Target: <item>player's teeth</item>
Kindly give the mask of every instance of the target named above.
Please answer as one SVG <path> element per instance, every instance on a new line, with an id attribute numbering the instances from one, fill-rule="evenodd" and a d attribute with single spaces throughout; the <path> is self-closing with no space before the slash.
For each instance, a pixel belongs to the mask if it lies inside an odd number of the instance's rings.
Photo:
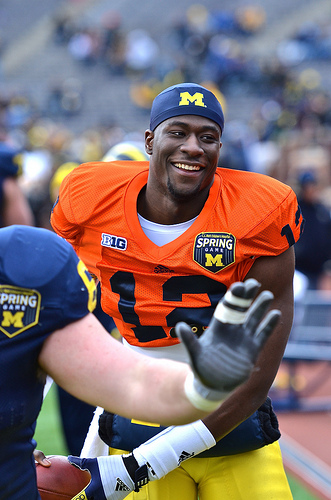
<path id="1" fill-rule="evenodd" d="M 175 165 L 176 167 L 181 169 L 193 171 L 197 171 L 201 169 L 200 168 L 199 166 L 185 165 L 187 164 L 176 163 Z"/>

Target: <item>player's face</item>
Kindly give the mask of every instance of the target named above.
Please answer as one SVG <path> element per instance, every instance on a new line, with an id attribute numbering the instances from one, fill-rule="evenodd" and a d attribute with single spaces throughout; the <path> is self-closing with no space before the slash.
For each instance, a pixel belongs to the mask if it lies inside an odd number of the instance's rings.
<path id="1" fill-rule="evenodd" d="M 158 190 L 180 200 L 192 199 L 200 193 L 208 192 L 213 181 L 218 162 L 221 144 L 221 129 L 213 120 L 199 116 L 185 115 L 168 119 L 163 122 L 152 132 L 146 132 L 146 144 L 151 153 L 150 162 L 150 179 Z"/>

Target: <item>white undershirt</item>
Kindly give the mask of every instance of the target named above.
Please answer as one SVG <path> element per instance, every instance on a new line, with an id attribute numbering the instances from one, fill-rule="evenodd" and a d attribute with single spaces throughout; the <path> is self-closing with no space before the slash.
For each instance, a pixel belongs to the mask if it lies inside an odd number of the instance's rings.
<path id="1" fill-rule="evenodd" d="M 192 224 L 196 218 L 196 217 L 188 221 L 182 223 L 170 225 L 164 225 L 152 222 L 144 218 L 138 214 L 138 219 L 145 234 L 152 242 L 158 246 L 162 246 L 174 240 L 186 231 Z M 123 340 L 123 345 L 135 351 L 152 357 L 161 358 L 166 358 L 178 361 L 187 362 L 189 361 L 186 349 L 183 346 L 183 344 L 178 344 L 161 348 L 153 347 L 148 348 L 130 345 L 124 338 Z"/>
<path id="2" fill-rule="evenodd" d="M 174 240 L 186 231 L 192 224 L 195 221 L 196 217 L 188 221 L 182 223 L 169 225 L 165 225 L 152 222 L 146 219 L 139 214 L 138 213 L 138 218 L 141 226 L 145 234 L 152 242 L 158 246 L 162 246 Z"/>

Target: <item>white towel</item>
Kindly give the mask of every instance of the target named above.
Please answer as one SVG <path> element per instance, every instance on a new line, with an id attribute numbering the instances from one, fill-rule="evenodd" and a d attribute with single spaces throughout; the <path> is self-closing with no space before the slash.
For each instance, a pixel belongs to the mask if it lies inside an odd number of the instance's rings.
<path id="1" fill-rule="evenodd" d="M 93 419 L 90 424 L 80 456 L 82 458 L 96 458 L 96 457 L 109 455 L 109 448 L 107 444 L 102 441 L 100 437 L 98 432 L 99 422 L 99 418 L 103 411 L 103 408 L 97 407 L 94 413 Z"/>

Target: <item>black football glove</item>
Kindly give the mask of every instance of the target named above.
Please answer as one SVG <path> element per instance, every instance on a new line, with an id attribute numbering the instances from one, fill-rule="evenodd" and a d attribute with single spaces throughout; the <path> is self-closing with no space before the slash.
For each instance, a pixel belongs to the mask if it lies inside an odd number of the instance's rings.
<path id="1" fill-rule="evenodd" d="M 187 349 L 194 374 L 187 380 L 186 393 L 192 403 L 200 409 L 211 410 L 213 402 L 215 407 L 235 389 L 249 378 L 262 347 L 274 329 L 279 319 L 281 313 L 277 310 L 272 310 L 265 316 L 267 310 L 273 299 L 273 294 L 269 291 L 263 291 L 252 303 L 261 285 L 253 278 L 246 281 L 234 283 L 217 306 L 208 327 L 199 339 L 192 332 L 191 328 L 185 323 L 181 322 L 176 325 L 176 333 Z M 207 400 L 205 405 L 203 400 Z"/>

